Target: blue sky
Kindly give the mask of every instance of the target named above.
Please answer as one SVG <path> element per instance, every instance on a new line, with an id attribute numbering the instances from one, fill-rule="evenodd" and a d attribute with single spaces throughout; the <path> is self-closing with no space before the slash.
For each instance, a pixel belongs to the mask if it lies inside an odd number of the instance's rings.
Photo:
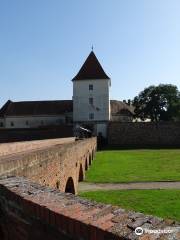
<path id="1" fill-rule="evenodd" d="M 180 90 L 180 0 L 28 0 L 0 0 L 0 106 L 9 99 L 16 101 L 27 100 L 72 99 L 72 84 L 71 80 L 80 68 L 90 51 L 92 43 L 94 46 L 94 50 L 104 69 L 112 80 L 111 95 L 111 99 L 125 99 L 132 98 L 146 87 L 152 84 L 167 83 L 176 84 Z"/>

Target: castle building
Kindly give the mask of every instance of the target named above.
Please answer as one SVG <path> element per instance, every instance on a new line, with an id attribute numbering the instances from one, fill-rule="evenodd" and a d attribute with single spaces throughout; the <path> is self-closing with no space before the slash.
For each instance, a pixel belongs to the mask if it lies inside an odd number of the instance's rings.
<path id="1" fill-rule="evenodd" d="M 72 117 L 73 107 L 72 100 L 67 100 L 45 101 L 29 101 L 15 102 L 8 100 L 5 105 L 1 108 L 0 113 L 0 127 L 9 128 L 34 128 L 48 126 L 57 126 L 61 124 L 72 124 Z"/>
<path id="2" fill-rule="evenodd" d="M 110 106 L 109 89 L 111 84 L 111 80 L 104 71 L 93 51 L 91 52 L 82 66 L 80 70 L 74 78 L 72 79 L 73 83 L 73 120 L 74 124 L 78 124 L 83 125 L 87 128 L 92 130 L 96 134 L 100 133 L 105 136 L 106 134 L 107 123 L 110 121 Z"/>
<path id="3" fill-rule="evenodd" d="M 132 121 L 133 115 L 133 107 L 128 104 L 127 103 L 115 100 L 110 100 L 110 93 L 111 80 L 107 74 L 106 74 L 93 51 L 92 50 L 77 74 L 72 80 L 73 84 L 73 100 L 40 101 L 31 101 L 15 102 L 8 100 L 0 110 L 0 128 L 36 128 L 48 126 L 57 126 L 61 124 L 73 124 L 74 127 L 81 126 L 87 128 L 92 131 L 94 135 L 102 134 L 106 138 L 107 126 L 109 121 L 118 121 L 127 122 Z"/>

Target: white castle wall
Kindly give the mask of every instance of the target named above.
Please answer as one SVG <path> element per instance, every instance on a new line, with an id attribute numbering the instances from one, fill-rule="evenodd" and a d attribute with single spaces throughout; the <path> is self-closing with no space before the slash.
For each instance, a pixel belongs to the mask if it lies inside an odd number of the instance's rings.
<path id="1" fill-rule="evenodd" d="M 73 118 L 74 122 L 93 121 L 109 121 L 110 119 L 110 109 L 109 90 L 110 80 L 106 79 L 100 79 L 94 80 L 79 80 L 73 81 Z M 90 113 L 94 113 L 94 119 L 89 119 L 89 115 Z M 93 105 L 89 104 L 89 98 L 93 97 Z M 93 90 L 89 90 L 89 85 L 93 83 Z"/>

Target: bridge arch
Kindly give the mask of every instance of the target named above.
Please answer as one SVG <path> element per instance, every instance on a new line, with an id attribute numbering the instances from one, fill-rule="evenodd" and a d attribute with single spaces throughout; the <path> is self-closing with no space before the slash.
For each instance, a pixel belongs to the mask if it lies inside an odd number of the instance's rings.
<path id="1" fill-rule="evenodd" d="M 91 165 L 92 161 L 92 156 L 93 155 L 89 154 L 89 165 Z"/>
<path id="2" fill-rule="evenodd" d="M 65 191 L 65 192 L 75 194 L 75 190 L 73 178 L 71 177 L 69 177 L 66 184 Z"/>
<path id="3" fill-rule="evenodd" d="M 84 180 L 84 176 L 82 164 L 80 164 L 79 171 L 79 176 L 78 181 L 80 182 Z"/>

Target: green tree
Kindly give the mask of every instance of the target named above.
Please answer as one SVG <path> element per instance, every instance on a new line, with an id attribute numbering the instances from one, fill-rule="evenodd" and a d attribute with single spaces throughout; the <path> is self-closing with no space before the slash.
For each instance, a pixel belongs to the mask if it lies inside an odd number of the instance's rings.
<path id="1" fill-rule="evenodd" d="M 135 108 L 135 116 L 136 118 L 140 118 L 141 120 L 150 119 L 155 122 L 162 121 L 160 120 L 165 121 L 180 120 L 180 92 L 179 92 L 177 87 L 173 85 L 169 84 L 161 84 L 158 86 L 150 86 L 139 93 L 139 95 L 134 98 L 133 103 L 133 104 Z"/>

